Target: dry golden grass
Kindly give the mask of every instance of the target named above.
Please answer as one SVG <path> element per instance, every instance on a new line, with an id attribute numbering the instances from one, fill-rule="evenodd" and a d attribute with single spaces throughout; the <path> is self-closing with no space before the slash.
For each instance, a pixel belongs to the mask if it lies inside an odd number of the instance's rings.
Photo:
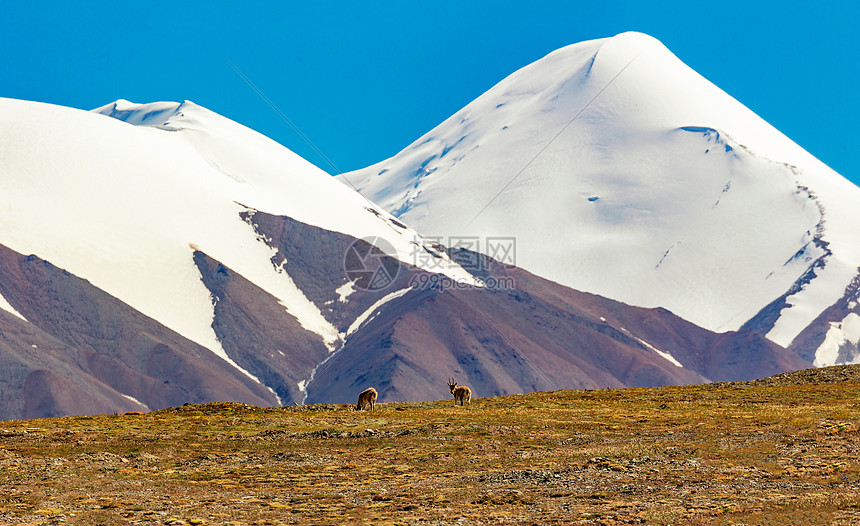
<path id="1" fill-rule="evenodd" d="M 860 382 L 792 385 L 743 384 L 618 390 L 565 391 L 473 399 L 471 407 L 454 407 L 451 401 L 410 404 L 379 404 L 375 412 L 356 412 L 347 406 L 313 406 L 263 409 L 228 403 L 187 406 L 140 415 L 101 415 L 0 423 L 0 524 L 21 524 L 425 524 L 860 524 Z"/>

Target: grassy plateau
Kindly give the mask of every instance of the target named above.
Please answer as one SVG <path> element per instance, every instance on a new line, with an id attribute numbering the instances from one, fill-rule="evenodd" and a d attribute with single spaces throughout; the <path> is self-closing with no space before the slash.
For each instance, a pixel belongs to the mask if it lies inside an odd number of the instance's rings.
<path id="1" fill-rule="evenodd" d="M 378 404 L 375 411 L 358 412 L 346 405 L 259 408 L 236 403 L 189 405 L 142 414 L 103 415 L 0 422 L 0 524 L 52 525 L 189 524 L 743 524 L 860 524 L 860 371 L 855 365 L 789 374 L 755 382 L 637 389 L 561 391 L 473 399 L 471 406 L 455 407 L 452 400 L 423 403 Z"/>

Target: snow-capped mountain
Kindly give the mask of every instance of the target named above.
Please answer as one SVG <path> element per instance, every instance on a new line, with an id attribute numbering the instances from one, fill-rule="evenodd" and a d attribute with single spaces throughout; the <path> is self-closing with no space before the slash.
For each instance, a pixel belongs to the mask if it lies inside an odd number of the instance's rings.
<path id="1" fill-rule="evenodd" d="M 200 253 L 230 268 L 277 301 L 302 329 L 314 335 L 330 352 L 340 345 L 344 336 L 294 282 L 289 261 L 275 259 L 276 251 L 255 229 L 254 215 L 259 211 L 285 215 L 326 230 L 369 239 L 385 238 L 394 258 L 409 262 L 419 236 L 309 163 L 267 138 L 190 102 L 136 105 L 122 100 L 90 112 L 38 103 L 0 98 L 0 244 L 20 255 L 34 255 L 84 280 L 147 317 L 218 356 L 258 384 L 262 380 L 235 361 L 225 349 L 214 322 L 217 300 L 201 279 Z M 0 308 L 22 319 L 28 319 L 0 287 Z M 451 278 L 470 283 L 471 276 L 455 264 L 445 264 Z"/>
<path id="2" fill-rule="evenodd" d="M 685 319 L 716 332 L 751 328 L 819 365 L 859 360 L 856 325 L 860 242 L 860 189 L 826 166 L 738 102 L 685 65 L 658 41 L 640 33 L 625 33 L 614 37 L 571 45 L 517 71 L 392 158 L 340 177 L 361 193 L 425 235 L 491 253 L 488 238 L 515 237 L 517 266 L 569 287 L 641 306 L 666 308 Z"/>
<path id="3" fill-rule="evenodd" d="M 397 252 L 393 255 L 407 262 L 418 234 L 377 210 L 367 200 L 331 180 L 325 173 L 271 140 L 190 102 L 135 105 L 122 100 L 89 113 L 36 103 L 2 100 L 2 116 L 8 125 L 2 167 L 3 244 L 19 253 L 36 254 L 87 280 L 148 316 L 224 357 L 212 328 L 213 306 L 209 291 L 204 287 L 191 255 L 198 250 L 229 266 L 278 299 L 304 328 L 319 335 L 330 346 L 337 344 L 338 332 L 293 283 L 285 261 L 270 262 L 275 252 L 255 231 L 250 218 L 256 210 L 286 215 L 314 226 L 360 238 L 385 237 Z M 445 265 L 455 278 L 469 278 L 454 265 Z"/>
<path id="4" fill-rule="evenodd" d="M 0 419 L 81 413 L 156 409 L 188 402 L 235 400 L 261 405 L 313 402 L 351 402 L 356 392 L 375 384 L 383 401 L 435 400 L 449 395 L 442 379 L 454 375 L 481 396 L 550 388 L 640 386 L 745 379 L 808 366 L 808 362 L 750 330 L 716 334 L 681 319 L 664 309 L 642 309 L 577 291 L 469 251 L 448 249 L 421 235 L 352 190 L 269 139 L 191 102 L 134 104 L 121 100 L 90 112 L 32 102 L 0 99 L 0 364 Z"/>

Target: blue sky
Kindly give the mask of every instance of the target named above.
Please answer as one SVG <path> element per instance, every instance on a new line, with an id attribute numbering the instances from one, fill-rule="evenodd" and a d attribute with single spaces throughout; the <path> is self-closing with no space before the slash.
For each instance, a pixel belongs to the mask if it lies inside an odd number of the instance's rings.
<path id="1" fill-rule="evenodd" d="M 632 30 L 648 33 L 663 41 L 681 59 L 849 179 L 860 184 L 860 163 L 856 155 L 854 127 L 860 116 L 855 98 L 860 91 L 860 39 L 856 35 L 860 4 L 855 0 L 823 2 L 703 2 L 575 1 L 339 2 L 152 2 L 136 4 L 121 2 L 16 2 L 4 0 L 0 4 L 0 96 L 47 102 L 90 110 L 122 97 L 136 102 L 189 99 L 271 137 L 328 171 L 334 171 L 238 76 L 225 59 L 236 65 L 342 172 L 360 168 L 393 155 L 512 72 L 564 45 Z"/>

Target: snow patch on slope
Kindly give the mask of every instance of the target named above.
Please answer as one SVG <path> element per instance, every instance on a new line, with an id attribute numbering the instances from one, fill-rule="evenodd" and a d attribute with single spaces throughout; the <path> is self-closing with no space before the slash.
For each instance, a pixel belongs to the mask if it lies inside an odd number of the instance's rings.
<path id="1" fill-rule="evenodd" d="M 0 309 L 1 309 L 14 315 L 27 323 L 28 320 L 19 312 L 0 294 Z"/>
<path id="2" fill-rule="evenodd" d="M 121 393 L 120 393 L 123 397 L 138 405 L 142 407 L 144 411 L 151 411 L 150 407 L 146 404 L 129 395 Z"/>
<path id="3" fill-rule="evenodd" d="M 658 349 L 646 341 L 632 334 L 630 331 L 623 327 L 620 327 L 621 330 L 626 333 L 648 349 L 657 354 L 671 363 L 677 367 L 683 368 L 682 364 L 676 360 L 672 354 Z M 600 319 L 605 322 L 605 318 L 601 317 Z"/>
<path id="4" fill-rule="evenodd" d="M 355 292 L 355 281 L 348 281 L 336 289 L 335 291 L 338 296 L 338 302 L 343 303 L 348 302 L 348 298 L 351 294 Z"/>
<path id="5" fill-rule="evenodd" d="M 640 338 L 633 336 L 636 340 L 650 350 L 654 352 L 662 357 L 674 365 L 680 368 L 683 368 L 683 366 L 672 354 L 658 349 L 644 340 Z"/>
<path id="6" fill-rule="evenodd" d="M 860 315 L 851 312 L 840 322 L 831 322 L 830 327 L 826 334 L 824 341 L 815 353 L 814 365 L 818 367 L 839 364 L 855 364 L 860 363 L 860 321 Z"/>
<path id="7" fill-rule="evenodd" d="M 358 330 L 368 319 L 372 315 L 383 305 L 408 293 L 413 287 L 408 287 L 406 288 L 392 292 L 381 298 L 356 318 L 347 330 L 343 337 L 344 340 Z"/>
<path id="8" fill-rule="evenodd" d="M 335 349 L 339 337 L 337 329 L 324 316 L 320 310 L 301 290 L 290 275 L 288 262 L 284 259 L 275 265 L 274 260 L 277 254 L 277 249 L 273 248 L 263 239 L 259 237 L 251 221 L 254 211 L 243 206 L 235 205 L 235 218 L 250 212 L 248 220 L 232 222 L 224 228 L 235 226 L 243 231 L 248 238 L 253 238 L 258 242 L 245 245 L 244 257 L 233 262 L 231 268 L 263 290 L 275 297 L 288 313 L 295 317 L 303 328 L 320 336 L 330 351 Z M 235 236 L 227 236 L 231 239 L 242 238 L 238 231 Z M 221 247 L 226 251 L 231 247 Z"/>

